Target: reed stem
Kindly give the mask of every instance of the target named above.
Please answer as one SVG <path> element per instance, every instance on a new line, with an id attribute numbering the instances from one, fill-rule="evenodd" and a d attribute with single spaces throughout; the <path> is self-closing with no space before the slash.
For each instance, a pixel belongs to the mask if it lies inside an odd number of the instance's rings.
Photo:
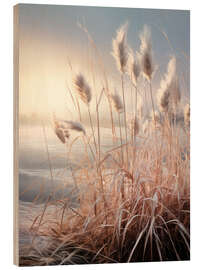
<path id="1" fill-rule="evenodd" d="M 124 76 L 122 72 L 121 76 L 122 90 L 123 99 L 124 115 L 125 131 L 126 147 L 126 155 L 127 167 L 128 169 L 128 145 L 127 130 L 127 121 L 126 108 L 125 97 L 124 84 L 124 80 L 123 76 Z"/>

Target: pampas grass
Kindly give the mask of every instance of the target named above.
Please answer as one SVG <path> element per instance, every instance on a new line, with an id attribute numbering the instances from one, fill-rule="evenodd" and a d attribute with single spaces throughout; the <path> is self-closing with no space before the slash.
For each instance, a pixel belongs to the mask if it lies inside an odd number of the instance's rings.
<path id="1" fill-rule="evenodd" d="M 74 130 L 78 132 L 82 132 L 85 136 L 86 132 L 84 128 L 81 123 L 77 122 L 64 120 L 65 125 L 66 123 L 67 129 L 69 129 Z"/>
<path id="2" fill-rule="evenodd" d="M 137 51 L 135 56 L 134 53 L 132 49 L 129 49 L 129 53 L 128 66 L 128 74 L 130 78 L 131 78 L 134 85 L 135 86 L 137 86 L 138 79 L 140 75 L 141 70 L 140 61 L 141 61 L 140 59 L 141 57 L 139 53 Z"/>
<path id="3" fill-rule="evenodd" d="M 139 122 L 137 117 L 135 116 L 133 120 L 132 121 L 132 127 L 134 138 L 137 134 L 138 135 L 140 129 L 139 126 Z"/>
<path id="4" fill-rule="evenodd" d="M 118 113 L 122 113 L 123 111 L 123 104 L 120 97 L 117 93 L 113 94 L 112 93 L 111 98 L 112 102 L 114 107 Z"/>
<path id="5" fill-rule="evenodd" d="M 92 96 L 91 91 L 91 89 L 86 80 L 84 76 L 80 73 L 73 78 L 73 82 L 75 89 L 78 94 L 78 95 L 82 101 L 86 104 L 89 104 L 91 100 Z"/>
<path id="6" fill-rule="evenodd" d="M 135 114 L 137 114 L 137 94 L 138 90 L 137 87 L 138 79 L 140 75 L 141 71 L 140 59 L 140 55 L 137 51 L 135 56 L 134 53 L 132 49 L 130 48 L 129 47 L 129 51 L 128 68 L 128 74 L 132 82 L 136 92 L 135 95 Z M 133 103 L 133 100 L 132 101 Z"/>
<path id="7" fill-rule="evenodd" d="M 164 112 L 168 112 L 169 111 L 170 93 L 168 88 L 161 88 L 158 92 L 157 96 L 158 102 L 159 107 L 160 111 Z"/>
<path id="8" fill-rule="evenodd" d="M 65 144 L 66 140 L 65 141 L 65 136 L 64 132 L 62 128 L 55 128 L 55 133 L 60 140 L 61 142 Z"/>
<path id="9" fill-rule="evenodd" d="M 78 94 L 78 95 L 83 102 L 87 105 L 88 109 L 89 118 L 93 135 L 95 150 L 97 153 L 97 146 L 96 142 L 94 129 L 93 126 L 92 119 L 90 111 L 90 102 L 92 97 L 91 90 L 91 89 L 87 81 L 82 73 L 80 73 L 73 78 L 73 83 L 75 87 L 75 89 Z"/>
<path id="10" fill-rule="evenodd" d="M 61 142 L 65 144 L 66 142 L 70 137 L 70 132 L 68 131 L 73 130 L 78 132 L 82 132 L 85 136 L 86 134 L 86 132 L 84 128 L 81 124 L 82 123 L 72 121 L 62 120 L 58 120 L 54 119 L 54 123 L 55 125 L 54 129 L 55 133 Z"/>
<path id="11" fill-rule="evenodd" d="M 66 132 L 67 137 L 68 135 L 68 130 L 73 130 L 78 132 L 82 132 L 85 136 L 86 132 L 84 128 L 80 122 L 64 120 L 55 120 L 55 128 L 57 129 L 61 129 L 65 131 L 63 132 Z"/>
<path id="12" fill-rule="evenodd" d="M 167 71 L 164 77 L 161 81 L 160 85 L 160 89 L 158 90 L 158 94 L 157 96 L 159 107 L 161 111 L 166 112 L 172 111 L 177 108 L 178 103 L 180 102 L 181 96 L 178 79 L 176 73 L 176 58 L 172 57 L 169 62 L 168 64 Z"/>
<path id="13" fill-rule="evenodd" d="M 113 49 L 112 54 L 116 61 L 118 70 L 122 73 L 123 73 L 127 70 L 126 69 L 128 58 L 128 54 L 127 37 L 127 30 L 128 24 L 126 23 L 117 30 L 116 38 L 112 40 L 112 47 Z"/>
<path id="14" fill-rule="evenodd" d="M 127 125 L 126 106 L 125 98 L 124 79 L 124 74 L 126 70 L 127 66 L 128 57 L 129 57 L 128 53 L 127 36 L 127 30 L 128 24 L 126 23 L 117 30 L 117 34 L 115 39 L 113 39 L 112 44 L 113 50 L 112 54 L 116 61 L 119 72 L 120 70 L 121 75 L 122 95 L 123 99 L 124 113 L 125 122 L 124 120 L 125 128 L 125 136 L 126 142 L 127 144 L 128 139 L 127 132 Z M 126 147 L 127 165 L 128 167 L 128 148 L 126 144 Z"/>
<path id="15" fill-rule="evenodd" d="M 140 46 L 141 62 L 142 68 L 142 72 L 144 76 L 149 82 L 150 92 L 152 107 L 154 115 L 154 120 L 155 118 L 155 109 L 152 91 L 152 81 L 151 83 L 153 73 L 154 71 L 154 65 L 152 55 L 152 49 L 151 32 L 150 28 L 146 25 L 145 25 L 142 32 L 140 34 L 140 42 L 141 42 Z M 156 121 L 155 124 L 156 126 Z"/>
<path id="16" fill-rule="evenodd" d="M 140 34 L 140 39 L 141 43 L 140 47 L 141 61 L 143 75 L 147 78 L 148 81 L 150 81 L 152 77 L 152 75 L 154 71 L 154 66 L 152 56 L 152 50 L 151 37 L 151 33 L 150 28 L 146 25 L 145 25 L 143 30 Z"/>
<path id="17" fill-rule="evenodd" d="M 116 91 L 115 89 L 115 93 L 111 95 L 111 100 L 113 104 L 113 106 L 118 114 L 119 128 L 120 135 L 121 151 L 121 161 L 123 165 L 124 159 L 123 154 L 123 150 L 122 146 L 123 142 L 122 135 L 121 122 L 121 118 L 120 114 L 123 113 L 124 109 L 122 101 L 119 95 Z"/>
<path id="18" fill-rule="evenodd" d="M 140 129 L 139 121 L 137 116 L 135 116 L 132 114 L 131 114 L 128 116 L 128 120 L 129 128 L 132 133 L 133 137 L 137 135 L 139 133 Z"/>

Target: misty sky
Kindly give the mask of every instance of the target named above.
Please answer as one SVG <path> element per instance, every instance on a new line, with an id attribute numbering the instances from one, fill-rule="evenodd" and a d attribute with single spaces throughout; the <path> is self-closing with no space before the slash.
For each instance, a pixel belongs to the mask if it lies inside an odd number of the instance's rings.
<path id="1" fill-rule="evenodd" d="M 154 78 L 153 85 L 155 90 L 158 88 L 161 76 L 166 69 L 166 66 L 170 56 L 175 55 L 177 58 L 182 91 L 184 93 L 189 93 L 189 64 L 190 42 L 190 22 L 189 11 L 160 10 L 146 9 L 114 8 L 81 7 L 50 5 L 42 5 L 20 4 L 19 9 L 20 41 L 20 113 L 28 113 L 36 111 L 43 113 L 50 113 L 54 111 L 60 113 L 72 111 L 72 107 L 71 102 L 67 93 L 67 83 L 71 86 L 70 82 L 71 78 L 70 70 L 68 66 L 68 58 L 70 61 L 75 72 L 82 71 L 88 76 L 90 76 L 89 59 L 93 54 L 88 47 L 87 37 L 81 29 L 77 26 L 77 22 L 84 24 L 95 41 L 98 48 L 101 52 L 105 66 L 112 88 L 117 87 L 119 75 L 113 57 L 111 56 L 112 46 L 112 39 L 115 35 L 117 29 L 124 23 L 128 21 L 129 25 L 128 34 L 128 42 L 135 51 L 139 48 L 139 34 L 145 24 L 150 26 L 152 34 L 152 42 L 154 54 L 154 62 L 158 66 L 159 70 Z M 167 34 L 169 41 L 163 36 L 162 30 Z M 101 87 L 98 81 L 98 93 Z"/>

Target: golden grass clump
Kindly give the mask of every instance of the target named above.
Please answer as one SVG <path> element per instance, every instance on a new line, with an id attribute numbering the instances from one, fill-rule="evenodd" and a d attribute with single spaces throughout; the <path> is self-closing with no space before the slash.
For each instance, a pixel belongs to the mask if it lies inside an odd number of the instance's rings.
<path id="1" fill-rule="evenodd" d="M 100 119 L 100 113 L 104 113 L 101 109 L 100 104 L 102 93 L 99 99 L 95 98 L 96 102 L 95 111 L 89 105 L 92 97 L 91 89 L 82 74 L 75 76 L 73 82 L 77 97 L 72 99 L 73 104 L 76 98 L 78 105 L 74 107 L 80 115 L 78 99 L 81 99 L 87 106 L 91 129 L 85 129 L 85 122 L 62 120 L 54 120 L 55 133 L 62 143 L 66 142 L 70 137 L 72 131 L 80 132 L 85 135 L 80 142 L 85 145 L 81 149 L 76 168 L 72 168 L 68 183 L 72 181 L 78 204 L 72 208 L 70 194 L 59 200 L 48 201 L 45 206 L 42 215 L 33 218 L 30 231 L 50 237 L 53 243 L 48 249 L 33 254 L 30 250 L 20 258 L 21 265 L 52 264 L 77 264 L 157 261 L 190 260 L 190 162 L 188 134 L 182 124 L 171 125 L 166 116 L 170 113 L 176 113 L 181 97 L 181 89 L 177 75 L 176 58 L 172 57 L 169 61 L 166 72 L 161 81 L 155 105 L 153 100 L 152 79 L 154 68 L 152 56 L 152 43 L 150 30 L 146 25 L 140 36 L 141 44 L 140 49 L 141 59 L 128 51 L 126 38 L 127 32 L 127 25 L 123 25 L 117 32 L 116 37 L 113 41 L 113 53 L 121 77 L 122 101 L 118 93 L 111 94 L 107 93 L 107 101 L 117 110 L 113 117 L 118 117 L 118 122 L 112 122 L 112 130 L 109 129 L 108 138 L 111 143 L 104 141 L 103 131 Z M 138 97 L 136 92 L 136 99 L 132 101 L 132 107 L 126 107 L 125 94 L 130 96 L 127 78 L 123 75 L 128 67 L 128 75 L 132 75 L 133 84 L 140 89 L 142 97 Z M 138 79 L 141 71 L 147 79 L 151 97 L 147 96 L 147 91 Z M 184 122 L 187 127 L 190 123 L 190 107 L 188 103 L 184 110 Z M 57 209 L 57 216 L 47 214 L 54 205 Z M 105 87 L 108 88 L 108 80 L 105 74 Z M 145 115 L 138 116 L 142 107 Z M 96 121 L 91 120 L 93 112 L 96 116 Z M 77 141 L 72 140 L 70 147 Z M 126 115 L 129 115 L 128 123 Z M 159 111 L 154 110 L 158 107 Z M 125 139 L 123 135 L 125 130 Z M 110 117 L 105 120 L 109 121 Z"/>

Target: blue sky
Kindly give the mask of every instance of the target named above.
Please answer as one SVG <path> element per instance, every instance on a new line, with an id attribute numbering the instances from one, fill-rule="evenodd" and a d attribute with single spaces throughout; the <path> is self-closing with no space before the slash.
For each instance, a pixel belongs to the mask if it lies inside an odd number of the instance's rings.
<path id="1" fill-rule="evenodd" d="M 150 25 L 153 38 L 153 46 L 156 48 L 159 55 L 164 55 L 170 52 L 169 46 L 165 41 L 160 30 L 162 30 L 166 32 L 176 52 L 184 51 L 188 56 L 190 49 L 189 45 L 190 35 L 189 26 L 190 20 L 189 11 L 171 10 L 140 9 L 122 8 L 85 7 L 83 7 L 52 5 L 30 5 L 22 4 L 20 7 L 20 25 L 23 32 L 46 37 L 51 39 L 58 39 L 58 41 L 67 41 L 68 37 L 70 37 L 74 43 L 80 40 L 81 32 L 78 31 L 77 22 L 84 22 L 98 45 L 100 44 L 108 52 L 111 46 L 111 40 L 118 26 L 128 21 L 129 23 L 129 32 L 128 39 L 134 48 L 138 47 L 139 44 L 138 35 L 144 24 Z"/>

